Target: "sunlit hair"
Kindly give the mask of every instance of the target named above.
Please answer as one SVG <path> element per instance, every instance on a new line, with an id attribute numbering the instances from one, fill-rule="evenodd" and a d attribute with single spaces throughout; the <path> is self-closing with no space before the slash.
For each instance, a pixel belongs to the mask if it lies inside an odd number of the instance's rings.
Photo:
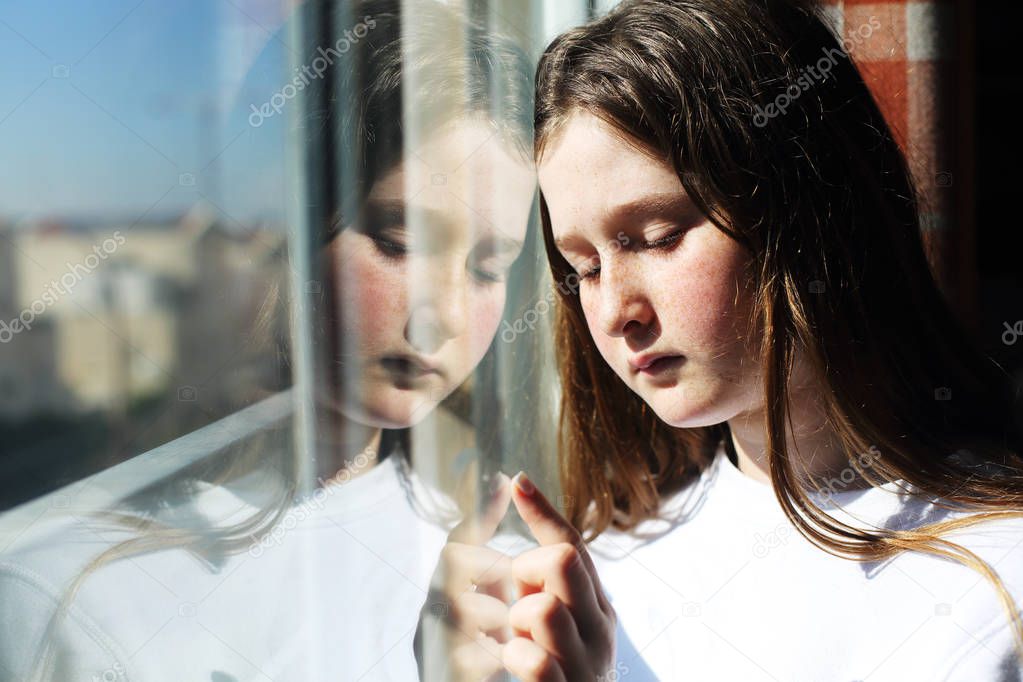
<path id="1" fill-rule="evenodd" d="M 605 16 L 561 34 L 545 51 L 538 66 L 535 126 L 538 163 L 574 112 L 588 112 L 673 169 L 691 198 L 716 227 L 754 254 L 744 274 L 751 284 L 753 310 L 747 338 L 758 339 L 767 422 L 766 445 L 771 481 L 782 509 L 802 535 L 826 552 L 857 561 L 877 561 L 910 549 L 949 558 L 980 571 L 996 588 L 1011 618 L 1019 647 L 1023 632 L 1015 605 L 994 571 L 975 554 L 940 537 L 944 532 L 989 520 L 1023 517 L 1023 440 L 1008 376 L 994 361 L 980 353 L 951 314 L 931 275 L 921 238 L 918 202 L 906 161 L 860 73 L 842 52 L 826 80 L 804 89 L 796 83 L 807 67 L 842 46 L 817 7 L 808 2 L 729 0 L 626 0 Z M 560 468 L 570 521 L 592 538 L 611 526 L 624 530 L 657 515 L 661 498 L 688 485 L 707 467 L 722 439 L 735 458 L 727 423 L 692 429 L 669 428 L 604 362 L 587 327 L 576 288 L 559 287 L 556 333 L 563 393 L 560 426 Z M 826 514 L 810 501 L 786 449 L 789 383 L 796 353 L 801 351 L 819 383 L 829 425 L 836 430 L 854 468 L 874 486 L 904 478 L 926 500 L 939 496 L 943 507 L 981 513 L 905 531 L 851 528 Z M 575 271 L 554 246 L 547 205 L 541 196 L 542 228 L 555 281 L 568 282 Z M 762 115 L 792 85 L 801 91 L 781 115 Z M 870 468 L 860 467 L 854 453 L 875 452 Z"/>
<path id="2" fill-rule="evenodd" d="M 466 118 L 488 122 L 507 149 L 532 161 L 533 62 L 514 42 L 453 8 L 428 0 L 417 2 L 414 20 L 402 22 L 401 0 L 357 0 L 350 2 L 307 1 L 297 10 L 308 24 L 314 17 L 326 17 L 335 30 L 370 16 L 376 24 L 315 85 L 334 89 L 326 110 L 313 110 L 302 124 L 307 145 L 327 144 L 344 151 L 350 161 L 338 179 L 342 189 L 324 192 L 330 199 L 329 219 L 314 238 L 319 247 L 329 243 L 360 209 L 374 183 L 403 160 L 403 98 L 412 98 L 416 111 L 434 130 Z M 243 443 L 212 455 L 165 480 L 157 481 L 123 502 L 122 508 L 92 515 L 136 534 L 95 556 L 67 587 L 48 625 L 35 661 L 32 680 L 49 679 L 54 661 L 55 634 L 86 578 L 108 564 L 151 552 L 181 548 L 214 566 L 264 540 L 297 500 L 299 485 L 290 418 L 254 435 Z M 159 510 L 172 498 L 180 500 L 198 492 L 200 481 L 220 486 L 259 468 L 272 472 L 279 488 L 265 491 L 269 500 L 254 516 L 227 527 L 195 528 L 168 526 L 156 519 Z M 497 391 L 500 375 L 496 344 L 492 345 L 468 382 L 444 402 L 455 416 L 475 428 L 478 474 L 499 468 L 508 438 L 501 433 L 513 430 Z M 286 387 L 290 380 L 287 281 L 271 286 L 250 339 L 251 353 L 275 358 L 278 385 L 261 387 L 262 395 Z M 529 305 L 541 247 L 532 215 L 525 245 L 507 279 L 516 285 L 507 298 L 503 317 L 514 319 Z M 407 430 L 384 431 L 379 458 L 400 452 L 400 473 L 410 496 Z M 323 343 L 337 330 L 331 302 L 326 296 L 314 316 L 320 325 L 313 333 Z M 529 368 L 536 346 L 531 335 L 524 335 L 521 342 L 501 348 L 507 356 L 516 353 L 515 364 Z M 524 372 L 501 388 L 536 394 L 540 373 Z M 533 431 L 516 440 L 519 458 L 540 446 Z M 333 43 L 329 35 L 319 36 L 303 52 L 308 62 L 318 55 L 319 39 Z M 462 34 L 465 40 L 449 45 L 438 43 L 436 36 Z M 472 494 L 456 498 L 462 513 L 471 510 Z M 411 73 L 420 89 L 417 93 L 402 86 Z"/>

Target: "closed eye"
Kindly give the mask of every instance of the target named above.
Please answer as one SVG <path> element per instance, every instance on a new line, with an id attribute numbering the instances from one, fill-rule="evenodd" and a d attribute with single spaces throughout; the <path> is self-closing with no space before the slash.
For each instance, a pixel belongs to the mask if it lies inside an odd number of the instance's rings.
<path id="1" fill-rule="evenodd" d="M 579 274 L 580 279 L 589 279 L 594 277 L 600 272 L 600 267 L 599 258 L 595 257 L 586 261 L 578 268 L 575 269 Z"/>
<path id="2" fill-rule="evenodd" d="M 684 235 L 686 231 L 685 229 L 678 229 L 663 237 L 655 240 L 640 243 L 639 247 L 645 250 L 657 250 L 659 249 L 666 250 L 672 247 L 679 242 Z M 599 259 L 595 257 L 575 269 L 579 274 L 580 279 L 586 280 L 595 278 L 600 272 L 600 266 Z"/>
<path id="3" fill-rule="evenodd" d="M 391 258 L 400 258 L 406 256 L 409 252 L 409 246 L 402 241 L 394 239 L 389 239 L 380 234 L 371 234 L 370 237 L 377 248 L 382 254 Z"/>
<path id="4" fill-rule="evenodd" d="M 659 239 L 643 243 L 642 246 L 645 249 L 661 249 L 669 247 L 678 242 L 684 234 L 684 230 L 679 229 Z"/>

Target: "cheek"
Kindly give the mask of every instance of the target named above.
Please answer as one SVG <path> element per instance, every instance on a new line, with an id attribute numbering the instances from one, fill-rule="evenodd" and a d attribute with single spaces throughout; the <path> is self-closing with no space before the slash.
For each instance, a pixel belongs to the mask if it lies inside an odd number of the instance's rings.
<path id="1" fill-rule="evenodd" d="M 721 357 L 722 350 L 732 348 L 746 331 L 748 308 L 746 292 L 737 300 L 737 284 L 742 263 L 740 254 L 730 247 L 716 252 L 702 249 L 656 269 L 656 276 L 647 280 L 646 293 L 656 313 L 665 345 L 695 356 Z M 591 335 L 597 348 L 606 359 L 614 357 L 614 350 L 621 340 L 604 334 L 598 326 L 600 302 L 596 293 L 588 293 L 584 285 L 580 292 L 580 303 Z"/>
<path id="2" fill-rule="evenodd" d="M 506 291 L 504 285 L 499 285 L 472 295 L 471 310 L 471 317 L 468 329 L 469 338 L 468 342 L 474 362 L 478 361 L 486 351 L 495 336 L 503 312 Z"/>
<path id="3" fill-rule="evenodd" d="M 708 249 L 699 253 L 699 257 L 683 259 L 662 281 L 669 283 L 655 295 L 658 314 L 665 332 L 682 346 L 681 351 L 697 354 L 717 354 L 735 344 L 745 331 L 748 311 L 745 292 L 740 295 L 737 290 L 743 263 L 742 256 L 735 246 L 725 243 L 718 249 Z"/>
<path id="4" fill-rule="evenodd" d="M 671 303 L 659 305 L 659 315 L 665 332 L 677 336 L 676 340 L 683 344 L 683 351 L 692 353 L 711 352 L 734 340 L 735 331 L 734 288 L 732 281 L 724 278 L 698 277 L 667 289 L 661 298 Z"/>
<path id="5" fill-rule="evenodd" d="M 354 244 L 343 260 L 335 259 L 335 268 L 341 327 L 346 339 L 358 339 L 360 346 L 376 346 L 402 333 L 407 315 L 407 287 L 405 282 L 404 269 L 391 263 L 362 244 Z"/>

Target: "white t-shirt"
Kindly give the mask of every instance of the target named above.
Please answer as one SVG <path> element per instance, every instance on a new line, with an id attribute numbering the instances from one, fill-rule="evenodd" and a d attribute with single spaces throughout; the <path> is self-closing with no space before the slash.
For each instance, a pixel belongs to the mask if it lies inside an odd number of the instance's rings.
<path id="1" fill-rule="evenodd" d="M 155 682 L 207 682 L 345 680 L 416 680 L 417 676 L 412 643 L 420 611 L 448 528 L 412 504 L 400 474 L 398 456 L 392 456 L 365 474 L 319 491 L 289 508 L 269 540 L 213 566 L 180 549 L 161 550 L 110 564 L 96 571 L 84 583 L 57 635 L 55 680 L 123 680 Z M 65 587 L 95 555 L 131 533 L 103 531 L 95 521 L 71 512 L 32 530 L 0 556 L 0 680 L 21 680 L 34 655 L 45 625 Z M 198 518 L 223 526 L 252 516 L 269 486 L 265 472 L 255 472 L 227 486 L 210 486 L 165 510 L 178 523 L 190 524 Z M 418 499 L 446 513 L 445 500 L 425 489 L 413 473 L 409 480 Z"/>
<path id="2" fill-rule="evenodd" d="M 686 516 L 682 522 L 646 521 L 633 534 L 609 530 L 592 543 L 590 550 L 603 584 L 619 618 L 616 678 L 634 682 L 651 679 L 668 680 L 896 681 L 919 680 L 991 681 L 1020 679 L 1023 666 L 1016 657 L 1010 624 L 993 588 L 978 572 L 951 561 L 919 553 L 903 553 L 884 562 L 861 563 L 829 555 L 802 537 L 784 515 L 770 486 L 746 476 L 731 463 L 721 446 L 714 461 L 695 482 L 666 501 L 663 517 Z M 868 522 L 902 529 L 961 515 L 900 493 L 897 483 L 885 487 L 841 492 L 816 497 L 830 515 L 864 529 Z M 998 572 L 1018 606 L 1023 598 L 1023 521 L 991 522 L 946 534 L 946 538 L 975 552 Z M 645 541 L 636 535 L 668 531 Z"/>

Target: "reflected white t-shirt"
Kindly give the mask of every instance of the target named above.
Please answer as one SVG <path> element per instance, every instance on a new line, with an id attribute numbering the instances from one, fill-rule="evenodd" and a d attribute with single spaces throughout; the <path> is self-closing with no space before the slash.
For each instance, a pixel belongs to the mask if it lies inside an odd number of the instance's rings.
<path id="1" fill-rule="evenodd" d="M 180 549 L 161 550 L 110 564 L 93 573 L 84 583 L 57 635 L 55 680 L 208 681 L 417 680 L 412 644 L 418 618 L 449 524 L 434 522 L 435 515 L 421 513 L 408 494 L 409 485 L 420 502 L 446 501 L 423 487 L 414 474 L 403 480 L 397 454 L 349 482 L 324 488 L 290 507 L 269 539 L 214 566 Z M 105 531 L 93 520 L 70 513 L 31 530 L 0 556 L 0 680 L 22 680 L 62 589 L 101 551 L 131 534 Z M 257 510 L 268 487 L 264 472 L 256 472 L 224 487 L 211 486 L 166 511 L 177 523 L 201 520 L 222 526 L 248 518 Z"/>
<path id="2" fill-rule="evenodd" d="M 617 680 L 782 680 L 786 682 L 830 680 L 906 681 L 911 680 L 999 681 L 1019 680 L 1023 667 L 1016 657 L 1010 623 L 993 587 L 977 572 L 952 561 L 918 553 L 904 553 L 883 562 L 861 563 L 829 555 L 806 540 L 785 517 L 770 486 L 746 476 L 732 464 L 722 448 L 698 480 L 666 501 L 663 515 L 681 522 L 645 521 L 636 533 L 668 533 L 644 541 L 635 534 L 608 530 L 593 542 L 590 550 L 605 589 L 619 617 Z M 904 528 L 961 516 L 900 492 L 898 482 L 882 487 L 817 496 L 822 507 L 842 521 L 865 528 L 864 522 Z M 994 521 L 946 534 L 946 538 L 971 550 L 994 567 L 1018 605 L 1023 601 L 1023 521 Z"/>

